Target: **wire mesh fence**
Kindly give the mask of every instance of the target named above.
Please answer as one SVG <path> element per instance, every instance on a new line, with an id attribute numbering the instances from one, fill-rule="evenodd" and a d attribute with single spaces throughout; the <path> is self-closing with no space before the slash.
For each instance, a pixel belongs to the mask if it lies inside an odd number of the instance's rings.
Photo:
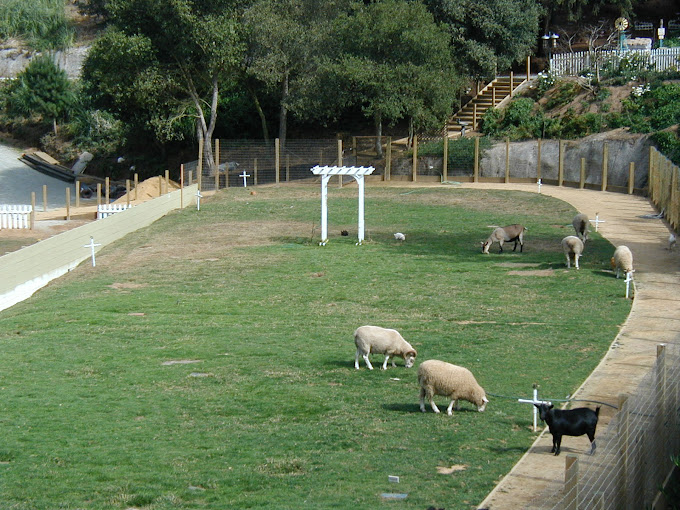
<path id="1" fill-rule="evenodd" d="M 661 488 L 673 470 L 674 465 L 672 456 L 679 454 L 680 444 L 680 399 L 678 394 L 680 377 L 680 346 L 675 345 L 659 345 L 655 365 L 643 379 L 634 394 L 622 400 L 619 412 L 613 417 L 605 431 L 598 431 L 596 436 L 597 448 L 594 455 L 568 456 L 564 484 L 553 484 L 546 489 L 535 509 L 546 510 L 579 509 L 620 510 L 635 510 L 653 507 Z"/>

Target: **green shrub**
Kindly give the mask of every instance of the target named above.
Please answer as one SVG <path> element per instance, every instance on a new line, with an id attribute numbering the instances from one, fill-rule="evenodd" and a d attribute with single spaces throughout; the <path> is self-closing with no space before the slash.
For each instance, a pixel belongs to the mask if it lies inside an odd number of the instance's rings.
<path id="1" fill-rule="evenodd" d="M 546 109 L 549 110 L 563 106 L 567 104 L 573 100 L 579 92 L 580 89 L 578 84 L 574 82 L 564 82 L 558 86 L 555 92 L 546 104 Z"/>
<path id="2" fill-rule="evenodd" d="M 680 140 L 678 137 L 676 132 L 663 131 L 659 131 L 650 136 L 651 139 L 658 149 L 663 154 L 676 164 L 680 164 Z"/>
<path id="3" fill-rule="evenodd" d="M 66 18 L 63 0 L 3 0 L 0 4 L 0 39 L 15 38 L 23 38 L 34 50 L 63 49 L 73 43 L 74 33 Z"/>

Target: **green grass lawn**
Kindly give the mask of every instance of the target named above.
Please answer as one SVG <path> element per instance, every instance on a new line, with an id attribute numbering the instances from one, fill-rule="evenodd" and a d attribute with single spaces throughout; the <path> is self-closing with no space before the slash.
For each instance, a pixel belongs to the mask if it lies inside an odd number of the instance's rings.
<path id="1" fill-rule="evenodd" d="M 588 244 L 579 270 L 567 270 L 559 241 L 572 232 L 573 207 L 544 195 L 448 188 L 409 189 L 369 187 L 366 191 L 366 243 L 356 247 L 356 188 L 329 189 L 329 245 L 318 247 L 320 202 L 317 185 L 261 187 L 254 196 L 242 188 L 225 190 L 194 208 L 175 213 L 99 252 L 96 269 L 84 264 L 26 301 L 0 313 L 0 396 L 0 508 L 22 509 L 375 508 L 474 508 L 533 442 L 530 406 L 492 396 L 484 414 L 465 401 L 453 417 L 419 412 L 416 368 L 378 369 L 383 356 L 373 356 L 376 370 L 354 370 L 353 330 L 364 323 L 396 328 L 418 351 L 417 363 L 434 358 L 469 367 L 489 394 L 530 397 L 533 382 L 540 384 L 542 397 L 563 398 L 574 391 L 599 362 L 631 308 L 622 283 L 608 270 L 613 247 L 596 233 Z M 505 252 L 482 255 L 480 245 L 494 226 L 520 222 L 528 227 L 524 253 Z M 408 493 L 405 501 L 384 500 L 382 493 Z M 436 468 L 457 465 L 465 469 L 444 476 Z M 407 234 L 404 244 L 392 238 L 397 231 Z M 388 475 L 400 476 L 400 484 L 388 483 Z"/>

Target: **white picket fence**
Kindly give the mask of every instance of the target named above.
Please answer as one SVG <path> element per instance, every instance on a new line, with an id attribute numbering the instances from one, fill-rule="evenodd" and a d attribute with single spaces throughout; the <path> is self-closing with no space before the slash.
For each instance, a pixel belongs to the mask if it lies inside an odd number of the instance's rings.
<path id="1" fill-rule="evenodd" d="M 616 50 L 595 52 L 580 52 L 556 54 L 552 55 L 550 62 L 550 68 L 551 72 L 561 76 L 576 76 L 587 70 L 593 70 L 596 64 L 602 69 L 609 61 L 618 64 L 623 58 L 639 58 L 648 66 L 657 71 L 663 71 L 675 68 L 680 68 L 680 47 L 672 47 L 670 48 L 659 48 L 651 50 L 634 50 L 620 51 Z"/>
<path id="2" fill-rule="evenodd" d="M 125 210 L 133 206 L 129 206 L 126 204 L 102 204 L 98 206 L 97 213 L 97 219 L 105 218 L 111 215 Z"/>
<path id="3" fill-rule="evenodd" d="M 32 212 L 32 205 L 0 205 L 0 229 L 19 229 L 30 228 L 30 216 Z"/>

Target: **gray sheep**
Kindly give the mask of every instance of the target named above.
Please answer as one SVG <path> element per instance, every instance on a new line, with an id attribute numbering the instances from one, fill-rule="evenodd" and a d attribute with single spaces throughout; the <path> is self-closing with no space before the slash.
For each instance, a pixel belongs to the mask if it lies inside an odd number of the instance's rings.
<path id="1" fill-rule="evenodd" d="M 578 213 L 574 218 L 572 222 L 577 237 L 582 240 L 583 244 L 587 241 L 590 221 L 587 215 L 582 213 Z"/>
<path id="2" fill-rule="evenodd" d="M 420 387 L 420 410 L 425 413 L 425 398 L 427 398 L 434 413 L 440 412 L 433 399 L 435 395 L 441 395 L 452 399 L 447 409 L 447 414 L 452 416 L 452 408 L 458 409 L 458 400 L 465 400 L 476 405 L 479 412 L 483 412 L 488 402 L 483 388 L 479 385 L 471 372 L 466 368 L 437 360 L 427 360 L 418 367 L 418 380 Z"/>
<path id="3" fill-rule="evenodd" d="M 563 239 L 561 243 L 564 251 L 567 263 L 567 267 L 570 268 L 571 266 L 571 257 L 573 256 L 575 268 L 579 270 L 579 259 L 583 252 L 584 248 L 584 244 L 582 240 L 575 236 L 568 236 Z"/>
<path id="4" fill-rule="evenodd" d="M 399 332 L 393 329 L 388 329 L 380 327 L 367 325 L 357 328 L 354 333 L 356 349 L 355 360 L 355 368 L 359 370 L 359 361 L 360 355 L 364 359 L 367 367 L 372 371 L 373 367 L 369 360 L 369 353 L 385 354 L 385 359 L 381 369 L 386 370 L 388 361 L 392 356 L 392 366 L 395 367 L 394 356 L 398 356 L 404 359 L 406 368 L 412 367 L 415 361 L 417 354 L 416 350 L 405 340 Z"/>
<path id="5" fill-rule="evenodd" d="M 523 252 L 523 240 L 524 234 L 528 229 L 522 225 L 516 224 L 496 228 L 491 234 L 486 241 L 482 242 L 482 253 L 488 254 L 490 248 L 494 242 L 498 242 L 500 246 L 499 252 L 503 253 L 503 246 L 504 242 L 514 242 L 513 252 L 515 251 L 518 243 L 520 244 L 520 252 Z"/>

